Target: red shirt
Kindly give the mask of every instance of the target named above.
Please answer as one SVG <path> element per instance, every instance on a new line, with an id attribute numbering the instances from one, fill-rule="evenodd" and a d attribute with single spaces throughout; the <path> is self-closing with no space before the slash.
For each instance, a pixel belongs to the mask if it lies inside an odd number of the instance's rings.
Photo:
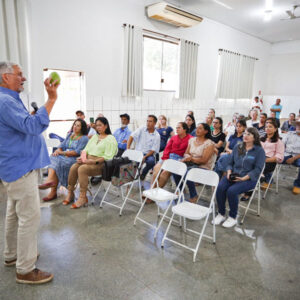
<path id="1" fill-rule="evenodd" d="M 174 135 L 169 141 L 163 153 L 162 160 L 170 159 L 169 158 L 170 153 L 173 153 L 183 156 L 188 146 L 189 139 L 194 137 L 189 134 L 187 134 L 182 140 L 178 135 Z"/>

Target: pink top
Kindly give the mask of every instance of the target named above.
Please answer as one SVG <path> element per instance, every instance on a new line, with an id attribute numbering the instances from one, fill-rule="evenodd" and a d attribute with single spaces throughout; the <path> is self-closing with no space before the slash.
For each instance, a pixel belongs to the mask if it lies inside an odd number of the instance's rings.
<path id="1" fill-rule="evenodd" d="M 263 148 L 265 152 L 266 157 L 272 158 L 270 157 L 276 157 L 276 159 L 277 163 L 281 163 L 283 161 L 284 157 L 284 146 L 283 142 L 279 139 L 278 140 L 276 143 L 272 143 L 269 141 L 261 142 Z"/>

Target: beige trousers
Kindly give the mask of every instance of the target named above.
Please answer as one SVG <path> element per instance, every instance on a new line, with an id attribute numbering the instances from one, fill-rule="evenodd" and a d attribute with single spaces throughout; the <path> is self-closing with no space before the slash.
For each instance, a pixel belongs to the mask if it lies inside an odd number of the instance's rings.
<path id="1" fill-rule="evenodd" d="M 7 197 L 8 195 L 5 228 L 5 243 L 4 256 L 5 260 L 9 261 L 17 258 L 16 267 L 17 274 L 26 274 L 34 269 L 37 258 L 37 233 L 40 220 L 40 202 L 38 186 L 38 170 L 34 170 L 26 174 L 16 181 L 8 183 L 3 181 L 3 183 L 7 190 Z"/>
<path id="2" fill-rule="evenodd" d="M 104 165 L 104 163 L 90 165 L 86 164 L 80 164 L 77 163 L 73 164 L 70 170 L 68 180 L 68 186 L 72 189 L 73 189 L 77 182 L 78 179 L 80 187 L 80 192 L 86 192 L 88 188 L 88 184 L 89 176 L 94 176 L 101 175 L 102 173 L 102 169 Z M 99 159 L 99 157 L 97 157 L 89 155 L 88 158 L 94 160 Z"/>

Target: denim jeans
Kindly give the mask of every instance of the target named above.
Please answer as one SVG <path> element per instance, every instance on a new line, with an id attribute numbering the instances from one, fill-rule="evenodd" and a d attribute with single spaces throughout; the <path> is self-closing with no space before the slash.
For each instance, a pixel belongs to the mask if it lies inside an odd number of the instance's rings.
<path id="1" fill-rule="evenodd" d="M 265 182 L 269 183 L 272 176 L 272 174 L 274 171 L 276 167 L 276 163 L 274 162 L 267 162 L 265 165 L 264 174 L 265 178 Z"/>
<path id="2" fill-rule="evenodd" d="M 225 216 L 226 208 L 225 206 L 226 198 L 228 198 L 229 206 L 230 209 L 229 216 L 235 219 L 237 215 L 239 199 L 238 200 L 238 195 L 242 193 L 246 192 L 254 188 L 256 184 L 256 181 L 251 180 L 236 182 L 232 182 L 228 180 L 226 176 L 224 176 L 219 183 L 218 187 L 217 188 L 216 195 L 218 206 L 218 211 L 221 215 Z"/>
<path id="3" fill-rule="evenodd" d="M 146 165 L 143 169 L 142 171 L 142 175 L 145 175 L 146 176 L 149 170 L 153 168 L 155 164 L 155 158 L 152 154 L 152 156 L 147 157 L 145 161 Z"/>
<path id="4" fill-rule="evenodd" d="M 299 187 L 300 189 L 300 159 L 296 159 L 298 160 L 294 161 L 293 165 L 299 168 L 298 171 L 298 175 L 295 181 L 294 180 L 294 185 L 295 187 Z M 294 156 L 290 155 L 289 156 L 285 156 L 283 162 L 283 164 L 286 164 L 286 160 L 287 160 L 292 157 Z"/>
<path id="5" fill-rule="evenodd" d="M 193 198 L 197 196 L 197 193 L 196 188 L 194 182 L 190 181 L 187 181 L 187 185 L 189 190 L 190 198 Z M 182 176 L 173 174 L 173 177 L 177 186 L 178 186 L 180 181 L 181 177 Z M 192 168 L 194 167 L 188 167 L 187 172 Z M 185 179 L 185 175 L 184 177 L 183 181 Z M 181 187 L 179 188 L 182 188 L 182 184 Z"/>

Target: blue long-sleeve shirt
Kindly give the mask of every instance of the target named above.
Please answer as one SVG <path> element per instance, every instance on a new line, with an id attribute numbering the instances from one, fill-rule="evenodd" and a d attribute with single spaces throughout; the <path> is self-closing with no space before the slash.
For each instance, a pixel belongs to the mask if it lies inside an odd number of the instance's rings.
<path id="1" fill-rule="evenodd" d="M 13 182 L 20 178 L 28 172 L 32 170 L 41 168 L 50 164 L 50 161 L 45 141 L 41 134 L 49 126 L 49 117 L 45 107 L 41 107 L 36 113 L 35 115 L 30 115 L 19 96 L 18 92 L 2 87 L 0 87 L 0 179 L 1 179 L 7 182 Z"/>
<path id="2" fill-rule="evenodd" d="M 113 134 L 116 139 L 118 143 L 118 148 L 121 149 L 126 150 L 127 146 L 127 143 L 121 143 L 125 140 L 129 141 L 128 140 L 131 134 L 131 132 L 128 127 L 127 125 L 125 128 L 120 128 L 115 131 L 114 134 Z"/>
<path id="3" fill-rule="evenodd" d="M 257 181 L 265 163 L 265 152 L 263 148 L 259 146 L 255 145 L 248 151 L 243 155 L 238 154 L 239 143 L 234 148 L 232 153 L 230 154 L 230 158 L 227 166 L 227 170 L 232 170 L 232 172 L 239 174 L 241 178 L 249 174 L 250 180 Z"/>

